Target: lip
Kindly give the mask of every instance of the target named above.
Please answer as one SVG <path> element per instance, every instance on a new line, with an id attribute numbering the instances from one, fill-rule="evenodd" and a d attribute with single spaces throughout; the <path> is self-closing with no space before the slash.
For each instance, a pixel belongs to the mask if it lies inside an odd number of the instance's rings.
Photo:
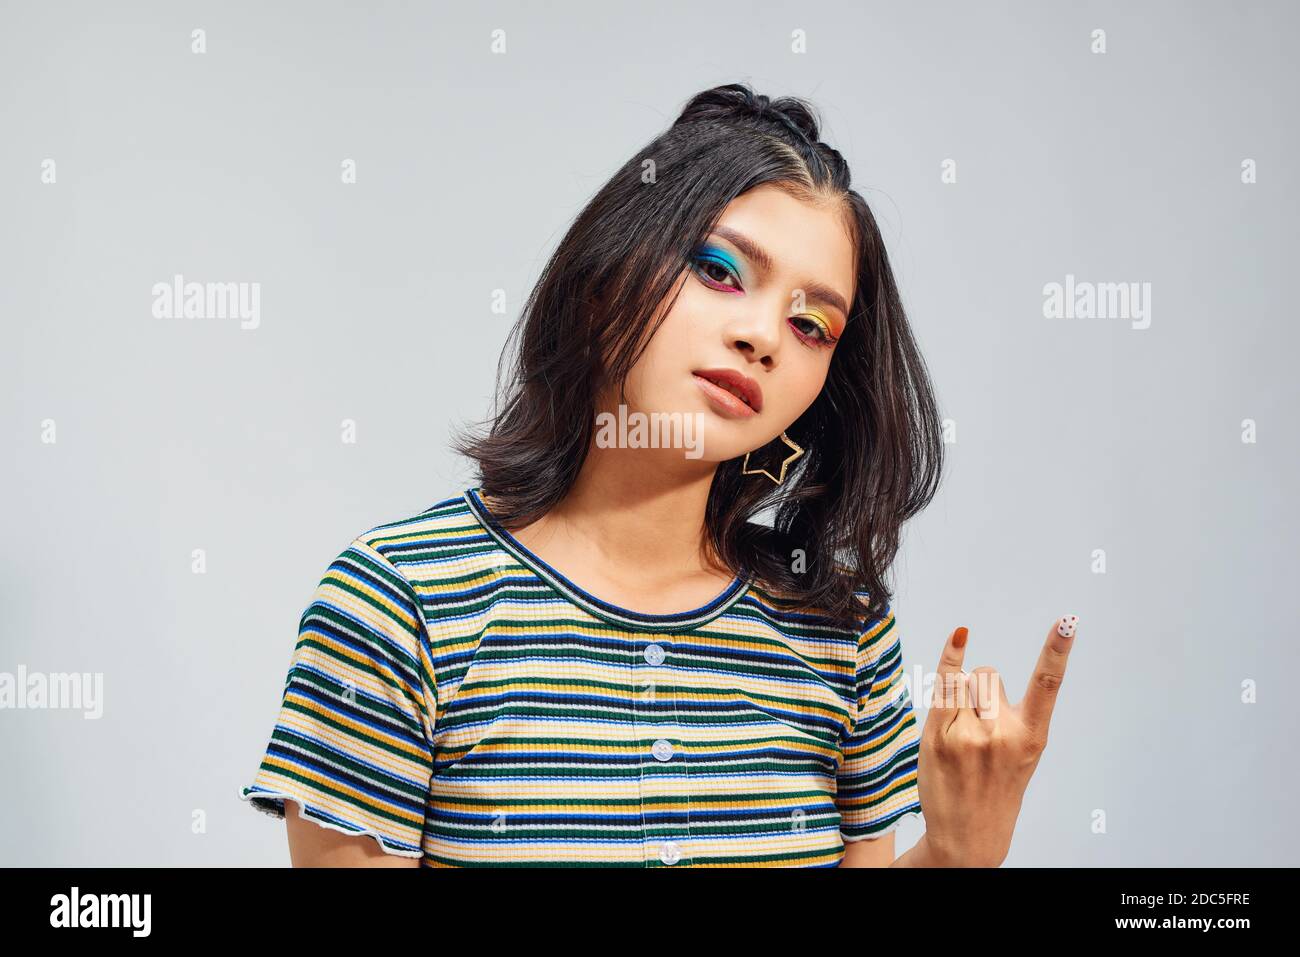
<path id="1" fill-rule="evenodd" d="M 746 417 L 756 415 L 761 410 L 763 401 L 761 388 L 755 380 L 733 369 L 719 368 L 694 371 L 693 375 L 701 389 L 718 404 L 737 415 Z M 748 405 L 722 385 L 728 386 L 745 396 Z"/>

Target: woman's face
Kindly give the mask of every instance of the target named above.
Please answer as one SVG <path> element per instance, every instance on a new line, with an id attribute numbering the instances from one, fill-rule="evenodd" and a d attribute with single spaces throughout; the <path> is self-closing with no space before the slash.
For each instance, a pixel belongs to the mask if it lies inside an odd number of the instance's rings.
<path id="1" fill-rule="evenodd" d="M 686 412 L 702 430 L 703 461 L 721 462 L 760 448 L 775 439 L 810 406 L 823 387 L 838 337 L 843 333 L 855 292 L 855 254 L 840 208 L 812 206 L 769 184 L 736 197 L 728 206 L 686 272 L 680 294 L 626 379 L 628 411 Z M 704 380 L 718 377 L 720 370 L 738 373 L 759 391 L 754 410 L 746 408 Z M 769 462 L 751 461 L 779 475 L 780 455 Z"/>

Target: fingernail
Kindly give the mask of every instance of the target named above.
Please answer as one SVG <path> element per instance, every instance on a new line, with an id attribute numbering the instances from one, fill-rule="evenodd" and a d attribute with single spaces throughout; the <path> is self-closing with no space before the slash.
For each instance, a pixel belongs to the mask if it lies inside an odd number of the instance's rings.
<path id="1" fill-rule="evenodd" d="M 957 648 L 963 648 L 966 642 L 968 633 L 968 629 L 964 626 L 956 629 L 953 638 L 953 645 Z"/>
<path id="2" fill-rule="evenodd" d="M 1065 615 L 1058 621 L 1057 631 L 1060 636 L 1066 638 L 1074 638 L 1076 626 L 1078 621 L 1078 616 L 1074 615 Z"/>

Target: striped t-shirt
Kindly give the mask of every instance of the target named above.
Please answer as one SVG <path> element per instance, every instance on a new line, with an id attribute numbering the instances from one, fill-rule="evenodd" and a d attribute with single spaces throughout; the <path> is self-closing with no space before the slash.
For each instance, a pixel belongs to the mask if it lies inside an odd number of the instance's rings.
<path id="1" fill-rule="evenodd" d="M 499 524 L 473 487 L 410 518 L 378 526 L 359 536 L 331 563 L 303 615 L 273 732 L 256 775 L 239 795 L 263 811 L 282 817 L 285 797 L 298 802 L 303 817 L 346 833 L 373 836 L 388 853 L 420 858 L 422 866 L 836 866 L 848 841 L 881 836 L 919 808 L 917 780 L 919 729 L 904 675 L 900 637 L 891 608 L 856 631 L 832 626 L 825 614 L 791 611 L 748 577 L 738 577 L 709 603 L 688 612 L 658 615 L 624 609 L 591 595 L 534 554 Z"/>

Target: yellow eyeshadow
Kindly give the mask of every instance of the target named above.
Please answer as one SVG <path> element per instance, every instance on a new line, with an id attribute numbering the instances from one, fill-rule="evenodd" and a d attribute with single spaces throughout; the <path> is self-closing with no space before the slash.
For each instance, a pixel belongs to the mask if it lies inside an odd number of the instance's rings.
<path id="1" fill-rule="evenodd" d="M 824 334 L 828 337 L 832 338 L 836 337 L 834 326 L 831 321 L 821 314 L 816 312 L 809 312 L 804 317 L 814 321 L 823 326 Z"/>

